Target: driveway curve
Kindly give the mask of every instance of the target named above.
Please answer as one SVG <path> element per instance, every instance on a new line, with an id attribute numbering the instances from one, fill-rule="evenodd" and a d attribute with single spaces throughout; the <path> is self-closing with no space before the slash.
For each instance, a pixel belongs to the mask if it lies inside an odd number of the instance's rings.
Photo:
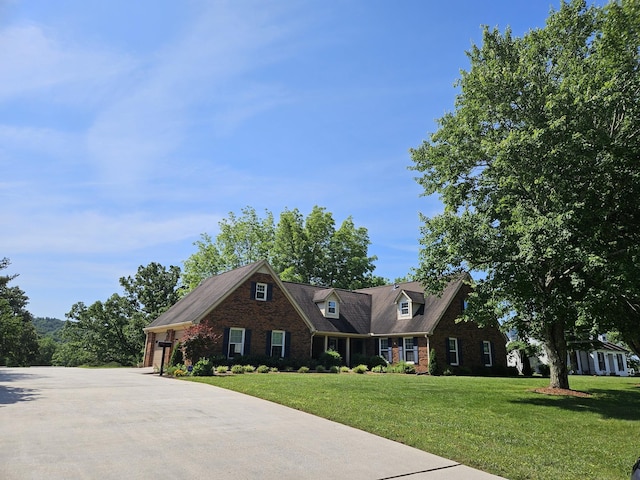
<path id="1" fill-rule="evenodd" d="M 0 478 L 7 480 L 44 479 L 211 479 L 215 478 L 250 479 L 324 479 L 485 480 L 500 478 L 371 434 L 273 403 L 217 387 L 152 375 L 149 369 L 87 369 L 48 367 L 0 368 Z"/>

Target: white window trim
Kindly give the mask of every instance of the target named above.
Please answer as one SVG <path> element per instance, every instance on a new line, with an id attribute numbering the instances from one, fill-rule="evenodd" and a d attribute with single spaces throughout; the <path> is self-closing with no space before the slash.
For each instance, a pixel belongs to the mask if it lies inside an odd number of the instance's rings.
<path id="1" fill-rule="evenodd" d="M 392 347 L 390 343 L 387 338 L 383 337 L 382 337 L 378 339 L 379 355 L 384 358 L 387 362 L 392 363 Z M 383 339 L 387 341 L 387 347 L 383 349 L 382 343 Z"/>
<path id="2" fill-rule="evenodd" d="M 245 336 L 246 330 L 243 328 L 237 328 L 233 327 L 229 329 L 229 340 L 227 348 L 227 354 L 228 358 L 232 358 L 237 355 L 241 355 L 240 356 L 244 355 L 244 350 Z M 242 331 L 241 341 L 240 343 L 231 341 L 231 331 Z M 240 345 L 240 352 L 237 352 L 236 348 L 234 348 L 234 355 L 230 357 L 229 353 L 231 345 Z"/>
<path id="3" fill-rule="evenodd" d="M 453 337 L 449 337 L 448 340 L 449 355 L 450 363 L 448 363 L 452 366 L 459 366 L 459 346 L 458 339 Z M 453 340 L 455 345 L 455 350 L 451 350 L 451 340 Z M 455 361 L 453 361 L 453 355 L 455 352 Z"/>
<path id="4" fill-rule="evenodd" d="M 403 354 L 403 359 L 406 363 L 411 364 L 415 364 L 418 357 L 418 348 L 417 343 L 413 342 L 414 338 L 415 337 L 404 337 L 403 340 L 402 350 Z M 413 352 L 414 360 L 410 361 L 406 359 L 407 355 L 406 340 L 410 339 L 413 344 L 413 348 L 409 351 Z"/>
<path id="5" fill-rule="evenodd" d="M 484 366 L 487 367 L 492 367 L 493 365 L 493 357 L 492 346 L 490 341 L 483 341 L 483 361 L 484 359 L 485 354 L 486 356 L 485 346 L 488 347 L 488 357 L 489 361 L 487 364 L 485 361 Z"/>
<path id="6" fill-rule="evenodd" d="M 285 353 L 285 349 L 286 337 L 285 331 L 279 330 L 273 330 L 271 333 L 271 345 L 270 356 L 273 357 L 273 347 L 276 346 L 280 346 L 281 348 L 281 354 L 279 358 L 284 358 Z M 282 342 L 280 345 L 276 344 L 274 344 L 273 339 L 274 337 L 274 333 L 280 333 L 282 337 Z"/>
<path id="7" fill-rule="evenodd" d="M 333 300 L 329 300 L 328 302 L 327 300 L 327 311 L 329 315 L 333 315 L 337 314 L 337 302 Z"/>
<path id="8" fill-rule="evenodd" d="M 265 283 L 256 283 L 255 298 L 255 300 L 262 301 L 266 301 L 267 299 L 267 295 L 268 285 Z M 262 299 L 259 295 L 259 292 L 262 296 Z"/>
<path id="9" fill-rule="evenodd" d="M 411 302 L 408 300 L 402 300 L 399 305 L 399 308 L 400 316 L 404 318 L 405 317 L 409 317 L 411 313 Z M 406 313 L 402 310 L 404 310 L 404 306 L 406 306 Z"/>

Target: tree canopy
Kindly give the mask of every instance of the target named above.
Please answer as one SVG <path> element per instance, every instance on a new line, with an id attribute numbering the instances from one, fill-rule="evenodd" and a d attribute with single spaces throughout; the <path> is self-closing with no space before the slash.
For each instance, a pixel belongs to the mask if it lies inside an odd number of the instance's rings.
<path id="1" fill-rule="evenodd" d="M 9 283 L 15 279 L 18 275 L 1 275 L 0 280 L 0 364 L 23 366 L 29 365 L 36 360 L 39 349 L 37 333 L 32 321 L 32 316 L 26 308 L 28 298 L 23 290 L 16 286 L 9 286 Z M 11 261 L 7 258 L 1 258 L 0 263 L 0 271 L 9 267 Z"/>
<path id="2" fill-rule="evenodd" d="M 263 259 L 268 261 L 283 280 L 349 289 L 363 288 L 384 283 L 384 279 L 373 275 L 375 257 L 368 254 L 370 242 L 367 229 L 363 227 L 356 227 L 351 216 L 345 220 L 336 231 L 333 215 L 324 208 L 315 206 L 305 219 L 298 209 L 290 210 L 284 209 L 276 226 L 272 212 L 266 211 L 262 219 L 252 207 L 245 207 L 238 216 L 231 212 L 228 217 L 219 223 L 220 231 L 215 240 L 205 232 L 195 244 L 199 249 L 184 262 L 183 282 L 188 289 L 193 289 L 205 278 Z"/>
<path id="3" fill-rule="evenodd" d="M 551 364 L 551 387 L 568 388 L 566 334 L 577 328 L 606 331 L 607 327 L 638 327 L 640 265 L 640 108 L 639 48 L 640 44 L 640 3 L 625 0 L 598 7 L 574 0 L 551 12 L 545 27 L 516 38 L 510 32 L 484 28 L 482 44 L 469 51 L 470 69 L 461 73 L 454 112 L 443 115 L 430 139 L 411 152 L 425 194 L 439 194 L 444 206 L 444 213 L 424 220 L 420 266 L 417 276 L 433 291 L 440 290 L 445 280 L 463 270 L 480 272 L 466 315 L 484 323 L 505 320 L 522 334 L 542 341 Z M 629 312 L 636 312 L 635 321 L 629 321 Z"/>
<path id="4" fill-rule="evenodd" d="M 120 283 L 124 290 L 124 295 L 114 294 L 104 302 L 97 301 L 88 306 L 81 302 L 76 303 L 66 315 L 67 321 L 62 333 L 67 342 L 53 356 L 54 364 L 72 366 L 87 363 L 101 364 L 115 362 L 125 365 L 134 365 L 141 359 L 145 336 L 143 328 L 177 301 L 180 284 L 180 268 L 176 266 L 165 267 L 157 263 L 153 262 L 146 266 L 140 265 L 135 276 L 120 277 Z"/>

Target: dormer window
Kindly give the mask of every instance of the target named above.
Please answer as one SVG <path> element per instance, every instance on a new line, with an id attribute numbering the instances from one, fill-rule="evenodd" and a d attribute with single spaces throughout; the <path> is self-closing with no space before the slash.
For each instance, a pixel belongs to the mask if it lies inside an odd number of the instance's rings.
<path id="1" fill-rule="evenodd" d="M 340 318 L 340 311 L 339 313 L 341 299 L 335 289 L 325 289 L 315 292 L 313 300 L 314 302 L 320 310 L 325 318 L 331 318 L 336 319 Z"/>
<path id="2" fill-rule="evenodd" d="M 327 304 L 327 310 L 329 314 L 335 315 L 337 312 L 337 305 L 335 301 L 328 301 Z"/>
<path id="3" fill-rule="evenodd" d="M 398 319 L 409 319 L 420 313 L 421 309 L 424 304 L 424 294 L 420 292 L 416 292 L 402 289 L 396 296 L 394 301 L 396 305 Z"/>

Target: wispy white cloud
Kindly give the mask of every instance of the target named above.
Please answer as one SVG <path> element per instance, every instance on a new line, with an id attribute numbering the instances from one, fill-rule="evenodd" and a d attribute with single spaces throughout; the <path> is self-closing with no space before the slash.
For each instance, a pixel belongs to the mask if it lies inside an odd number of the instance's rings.
<path id="1" fill-rule="evenodd" d="M 0 65 L 6 66 L 0 70 L 0 102 L 4 101 L 46 92 L 48 101 L 62 101 L 85 105 L 94 103 L 101 97 L 100 93 L 107 89 L 113 80 L 132 70 L 133 64 L 128 56 L 76 45 L 64 45 L 56 38 L 55 34 L 34 23 L 23 25 L 12 25 L 0 31 Z"/>
<path id="2" fill-rule="evenodd" d="M 161 218 L 148 216 L 143 213 L 134 213 L 119 215 L 111 215 L 90 211 L 57 215 L 51 212 L 43 214 L 34 214 L 25 219 L 12 212 L 0 213 L 0 224 L 21 226 L 13 234 L 0 237 L 0 251 L 20 253 L 35 252 L 87 254 L 92 253 L 106 254 L 131 252 L 139 249 L 181 241 L 198 236 L 203 230 L 203 225 L 217 225 L 221 217 L 210 214 L 187 214 Z"/>

